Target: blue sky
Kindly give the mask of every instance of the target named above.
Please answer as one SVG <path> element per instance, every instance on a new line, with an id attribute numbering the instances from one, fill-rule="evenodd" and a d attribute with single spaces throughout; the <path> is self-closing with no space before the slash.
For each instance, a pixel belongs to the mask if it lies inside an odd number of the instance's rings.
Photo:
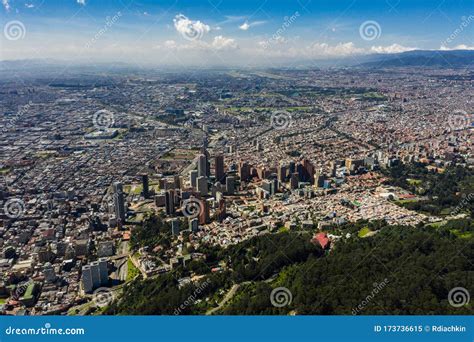
<path id="1" fill-rule="evenodd" d="M 133 61 L 149 64 L 192 64 L 198 62 L 202 64 L 251 64 L 351 56 L 373 53 L 389 53 L 406 51 L 412 49 L 474 49 L 474 1 L 460 0 L 278 0 L 134 0 L 0 0 L 3 6 L 0 10 L 0 20 L 2 28 L 0 59 L 49 58 L 98 61 Z"/>

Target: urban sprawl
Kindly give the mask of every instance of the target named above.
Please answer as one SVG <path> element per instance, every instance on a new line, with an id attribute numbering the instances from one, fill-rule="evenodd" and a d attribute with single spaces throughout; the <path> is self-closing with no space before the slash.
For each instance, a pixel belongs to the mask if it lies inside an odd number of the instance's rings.
<path id="1" fill-rule="evenodd" d="M 86 314 L 90 308 L 108 302 L 107 296 L 119 296 L 120 288 L 139 274 L 146 278 L 157 277 L 204 255 L 199 249 L 204 243 L 225 248 L 253 237 L 298 228 L 313 232 L 313 241 L 330 250 L 342 236 L 331 234 L 331 227 L 360 220 L 384 220 L 391 224 L 413 226 L 442 219 L 397 206 L 395 200 L 419 200 L 423 195 L 386 185 L 383 170 L 401 163 L 421 162 L 432 172 L 441 172 L 450 165 L 473 167 L 473 116 L 474 80 L 468 70 L 400 68 L 393 70 L 308 70 L 157 72 L 114 72 L 109 75 L 77 73 L 60 79 L 43 77 L 0 80 L 1 135 L 0 180 L 1 219 L 0 234 L 0 313 L 26 315 L 79 313 Z M 135 228 L 153 215 L 158 215 L 170 224 L 172 240 L 169 249 L 160 244 L 131 251 L 130 240 Z M 195 281 L 187 277 L 179 280 L 183 284 Z M 224 263 L 211 271 L 217 272 L 226 267 Z"/>

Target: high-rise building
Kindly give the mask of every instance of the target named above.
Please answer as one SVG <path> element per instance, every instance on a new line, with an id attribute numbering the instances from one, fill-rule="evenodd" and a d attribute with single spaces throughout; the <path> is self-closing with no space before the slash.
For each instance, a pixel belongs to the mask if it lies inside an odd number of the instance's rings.
<path id="1" fill-rule="evenodd" d="M 298 175 L 298 179 L 303 182 L 306 181 L 305 171 L 304 166 L 300 163 L 299 162 L 296 166 L 296 172 Z"/>
<path id="2" fill-rule="evenodd" d="M 279 188 L 279 182 L 277 178 L 276 177 L 272 179 L 271 178 L 272 186 L 272 190 L 271 194 L 273 195 L 278 192 Z"/>
<path id="3" fill-rule="evenodd" d="M 179 235 L 180 229 L 180 223 L 179 219 L 173 219 L 171 222 L 171 231 L 173 236 L 175 236 Z"/>
<path id="4" fill-rule="evenodd" d="M 269 194 L 272 195 L 272 181 L 268 180 L 264 180 L 262 183 L 261 187 Z"/>
<path id="5" fill-rule="evenodd" d="M 204 200 L 202 200 L 202 204 L 201 209 L 199 216 L 199 224 L 203 225 L 204 224 L 208 223 L 210 219 L 210 207 L 208 201 Z"/>
<path id="6" fill-rule="evenodd" d="M 197 180 L 197 190 L 201 196 L 206 196 L 208 193 L 208 185 L 207 178 L 203 176 L 199 176 Z"/>
<path id="7" fill-rule="evenodd" d="M 299 176 L 297 172 L 291 174 L 290 185 L 291 189 L 293 190 L 298 188 Z"/>
<path id="8" fill-rule="evenodd" d="M 364 159 L 358 159 L 346 158 L 345 162 L 345 166 L 348 172 L 352 172 L 357 171 L 358 168 L 364 165 Z"/>
<path id="9" fill-rule="evenodd" d="M 250 175 L 250 167 L 246 162 L 240 161 L 239 163 L 238 170 L 239 176 L 241 180 L 242 181 L 246 181 L 249 179 Z"/>
<path id="10" fill-rule="evenodd" d="M 166 198 L 165 200 L 166 195 L 164 194 L 159 194 L 154 197 L 155 199 L 155 204 L 157 207 L 161 207 L 165 206 L 165 204 Z"/>
<path id="11" fill-rule="evenodd" d="M 304 159 L 303 162 L 304 169 L 305 171 L 306 181 L 312 183 L 310 184 L 314 184 L 314 178 L 315 168 L 313 164 L 307 159 Z"/>
<path id="12" fill-rule="evenodd" d="M 201 149 L 201 154 L 205 156 L 205 161 L 206 159 L 205 166 L 205 176 L 209 178 L 210 176 L 210 155 L 208 151 L 207 150 L 207 138 L 206 141 L 203 141 L 203 146 Z"/>
<path id="13" fill-rule="evenodd" d="M 146 199 L 149 198 L 149 178 L 147 174 L 143 174 L 142 177 L 142 185 L 143 189 L 142 193 L 144 198 Z"/>
<path id="14" fill-rule="evenodd" d="M 321 169 L 317 171 L 314 176 L 314 185 L 317 187 L 323 187 L 325 178 L 324 174 L 322 169 Z"/>
<path id="15" fill-rule="evenodd" d="M 290 175 L 296 172 L 296 166 L 295 162 L 291 161 L 289 164 L 289 173 Z"/>
<path id="16" fill-rule="evenodd" d="M 91 293 L 95 289 L 101 286 L 108 285 L 108 275 L 107 258 L 100 258 L 99 261 L 95 261 L 88 265 L 84 265 L 82 268 L 82 283 L 83 289 L 85 293 Z"/>
<path id="17" fill-rule="evenodd" d="M 92 277 L 93 288 L 95 289 L 101 286 L 101 282 L 99 268 L 99 263 L 96 261 L 95 261 L 91 263 L 90 266 Z"/>
<path id="18" fill-rule="evenodd" d="M 235 178 L 232 176 L 228 176 L 226 179 L 226 193 L 229 195 L 234 195 L 235 191 Z"/>
<path id="19" fill-rule="evenodd" d="M 278 169 L 278 180 L 282 183 L 286 181 L 286 170 L 287 172 L 286 166 L 282 165 L 280 165 Z"/>
<path id="20" fill-rule="evenodd" d="M 266 169 L 265 166 L 258 166 L 257 169 L 257 174 L 259 179 L 265 179 L 266 177 L 265 178 L 266 173 Z"/>
<path id="21" fill-rule="evenodd" d="M 192 188 L 195 189 L 197 188 L 197 184 L 198 172 L 197 170 L 193 170 L 191 171 L 190 172 L 190 183 Z"/>
<path id="22" fill-rule="evenodd" d="M 104 285 L 108 284 L 108 263 L 107 258 L 99 258 L 98 263 L 99 269 L 99 273 L 100 281 L 101 285 Z"/>
<path id="23" fill-rule="evenodd" d="M 226 204 L 225 199 L 221 198 L 218 202 L 218 208 L 216 214 L 217 219 L 220 223 L 221 222 L 225 219 L 226 215 Z"/>
<path id="24" fill-rule="evenodd" d="M 181 189 L 181 177 L 179 175 L 175 175 L 173 178 L 174 184 L 175 189 Z"/>
<path id="25" fill-rule="evenodd" d="M 215 173 L 216 181 L 222 183 L 224 182 L 224 156 L 222 155 L 217 155 L 215 158 L 215 166 L 214 164 L 215 169 Z"/>
<path id="26" fill-rule="evenodd" d="M 198 231 L 199 220 L 196 218 L 194 218 L 189 220 L 189 229 L 194 233 Z"/>
<path id="27" fill-rule="evenodd" d="M 125 222 L 125 207 L 123 189 L 122 183 L 118 182 L 114 183 L 114 203 L 115 215 L 118 222 L 120 226 L 124 224 Z"/>
<path id="28" fill-rule="evenodd" d="M 332 161 L 330 163 L 330 175 L 331 177 L 335 177 L 337 172 L 337 168 L 338 166 L 336 162 Z"/>
<path id="29" fill-rule="evenodd" d="M 298 173 L 299 179 L 300 181 L 304 182 L 308 182 L 312 184 L 313 184 L 314 180 L 314 172 L 315 172 L 313 164 L 309 161 L 309 160 L 305 159 L 301 161 L 303 162 L 297 164 L 296 167 L 296 172 Z"/>
<path id="30" fill-rule="evenodd" d="M 207 160 L 206 155 L 202 154 L 201 154 L 198 159 L 198 177 L 206 177 L 207 175 Z"/>
<path id="31" fill-rule="evenodd" d="M 264 180 L 262 183 L 261 187 L 271 196 L 275 195 L 275 194 L 278 190 L 278 180 L 275 178 L 271 178 L 273 179 Z"/>
<path id="32" fill-rule="evenodd" d="M 45 279 L 46 282 L 54 282 L 57 278 L 54 268 L 52 267 L 51 263 L 48 262 L 44 265 L 43 272 Z"/>
<path id="33" fill-rule="evenodd" d="M 174 215 L 175 211 L 174 196 L 174 191 L 172 190 L 168 190 L 165 194 L 165 210 L 167 215 Z"/>
<path id="34" fill-rule="evenodd" d="M 94 288 L 93 284 L 91 267 L 90 265 L 86 265 L 82 267 L 82 286 L 85 293 L 90 293 L 92 292 Z"/>
<path id="35" fill-rule="evenodd" d="M 345 166 L 348 171 L 350 171 L 353 163 L 353 159 L 349 158 L 346 158 L 345 162 Z"/>

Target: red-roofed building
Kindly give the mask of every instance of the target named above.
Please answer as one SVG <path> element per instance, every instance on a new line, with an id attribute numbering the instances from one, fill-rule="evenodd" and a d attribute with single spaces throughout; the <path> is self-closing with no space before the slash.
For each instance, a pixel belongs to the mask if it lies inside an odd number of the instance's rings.
<path id="1" fill-rule="evenodd" d="M 312 242 L 315 243 L 319 243 L 322 248 L 324 249 L 328 249 L 330 246 L 330 241 L 326 234 L 327 233 L 318 233 L 313 237 Z"/>

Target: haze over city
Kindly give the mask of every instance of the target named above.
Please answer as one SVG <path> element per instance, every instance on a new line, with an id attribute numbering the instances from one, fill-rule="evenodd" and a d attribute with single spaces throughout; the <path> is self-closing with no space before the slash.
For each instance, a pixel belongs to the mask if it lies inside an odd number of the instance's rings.
<path id="1" fill-rule="evenodd" d="M 387 1 L 349 0 L 335 1 L 225 1 L 137 1 L 128 0 L 118 1 L 69 0 L 36 1 L 2 0 L 3 7 L 0 16 L 2 22 L 18 21 L 23 25 L 16 31 L 22 38 L 10 40 L 2 34 L 0 60 L 43 59 L 48 58 L 92 63 L 101 62 L 122 62 L 144 65 L 217 66 L 295 66 L 316 61 L 373 54 L 389 54 L 415 50 L 469 50 L 474 49 L 472 17 L 474 10 L 472 1 Z"/>

